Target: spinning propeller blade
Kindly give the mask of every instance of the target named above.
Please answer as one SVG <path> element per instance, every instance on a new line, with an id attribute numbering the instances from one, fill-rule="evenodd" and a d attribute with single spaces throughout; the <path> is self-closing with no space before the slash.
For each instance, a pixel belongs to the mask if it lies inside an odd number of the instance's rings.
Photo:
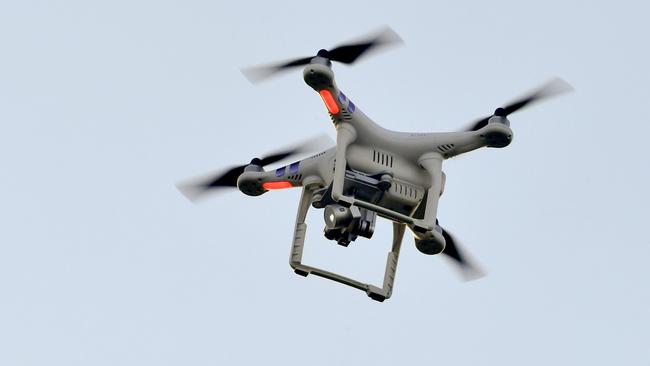
<path id="1" fill-rule="evenodd" d="M 477 279 L 484 276 L 485 272 L 479 267 L 471 261 L 467 255 L 463 253 L 453 236 L 443 228 L 442 234 L 446 241 L 446 247 L 442 253 L 457 264 L 465 280 L 467 281 Z"/>
<path id="2" fill-rule="evenodd" d="M 183 183 L 177 184 L 177 188 L 191 201 L 195 202 L 204 196 L 204 194 L 212 190 L 222 188 L 236 188 L 238 178 L 244 171 L 247 166 L 252 165 L 263 167 L 294 156 L 323 149 L 332 146 L 334 143 L 327 135 L 323 134 L 303 142 L 291 147 L 276 151 L 260 158 L 253 158 L 250 163 L 232 167 L 222 172 L 198 179 Z"/>
<path id="3" fill-rule="evenodd" d="M 377 49 L 381 46 L 385 46 L 402 42 L 401 38 L 389 27 L 385 27 L 380 31 L 366 39 L 354 43 L 341 45 L 329 50 L 322 49 L 314 56 L 306 57 L 288 61 L 277 64 L 243 69 L 242 72 L 251 82 L 257 82 L 267 78 L 279 72 L 298 66 L 309 64 L 314 57 L 319 56 L 326 58 L 330 60 L 347 64 L 352 64 L 363 55 L 372 50 Z"/>
<path id="4" fill-rule="evenodd" d="M 549 81 L 534 91 L 523 97 L 505 106 L 496 109 L 493 115 L 498 116 L 506 117 L 510 114 L 513 113 L 526 106 L 551 97 L 574 90 L 567 82 L 558 78 L 556 78 Z M 484 127 L 488 124 L 488 120 L 493 116 L 488 116 L 473 123 L 466 131 L 476 131 Z"/>

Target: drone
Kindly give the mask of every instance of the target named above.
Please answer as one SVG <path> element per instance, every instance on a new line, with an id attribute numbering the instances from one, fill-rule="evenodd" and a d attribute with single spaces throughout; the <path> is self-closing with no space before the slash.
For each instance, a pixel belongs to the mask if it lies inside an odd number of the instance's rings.
<path id="1" fill-rule="evenodd" d="M 304 82 L 319 94 L 336 130 L 336 145 L 300 160 L 273 170 L 265 170 L 264 167 L 314 150 L 315 142 L 309 141 L 263 156 L 213 175 L 179 184 L 178 189 L 194 202 L 208 192 L 225 188 L 236 188 L 246 195 L 259 196 L 273 190 L 302 187 L 298 208 L 289 262 L 295 273 L 305 277 L 311 274 L 341 283 L 363 291 L 372 299 L 381 302 L 392 295 L 402 240 L 407 227 L 412 232 L 417 250 L 426 255 L 443 254 L 455 262 L 467 277 L 478 277 L 483 273 L 461 249 L 454 237 L 438 223 L 438 202 L 445 189 L 446 176 L 442 168 L 444 160 L 485 147 L 504 148 L 512 142 L 513 134 L 507 116 L 534 103 L 570 90 L 570 86 L 560 79 L 553 79 L 522 98 L 495 110 L 492 115 L 482 118 L 459 132 L 414 133 L 391 131 L 380 126 L 362 112 L 352 100 L 337 87 L 331 62 L 352 64 L 372 51 L 401 43 L 399 36 L 388 27 L 366 38 L 330 49 L 320 49 L 316 55 L 271 65 L 246 69 L 242 72 L 254 83 L 284 71 L 302 66 Z M 392 246 L 387 258 L 383 283 L 381 287 L 302 263 L 307 228 L 306 217 L 310 207 L 323 210 L 325 225 L 323 234 L 326 238 L 346 247 L 360 236 L 369 239 L 373 236 L 377 217 L 391 220 L 393 229 Z"/>

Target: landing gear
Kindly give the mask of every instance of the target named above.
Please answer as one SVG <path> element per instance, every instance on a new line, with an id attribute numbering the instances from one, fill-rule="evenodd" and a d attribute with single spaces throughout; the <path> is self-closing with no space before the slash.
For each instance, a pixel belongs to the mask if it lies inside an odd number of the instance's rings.
<path id="1" fill-rule="evenodd" d="M 372 299 L 379 302 L 384 302 L 382 301 L 386 300 L 386 297 L 380 294 L 374 293 L 369 293 L 368 296 Z"/>
<path id="2" fill-rule="evenodd" d="M 294 272 L 299 275 L 305 277 L 307 277 L 309 273 L 309 272 L 304 271 L 299 269 L 295 269 Z"/>
<path id="3" fill-rule="evenodd" d="M 307 228 L 305 221 L 307 212 L 314 196 L 314 192 L 308 187 L 304 187 L 299 206 L 297 218 L 295 226 L 294 237 L 289 260 L 291 266 L 296 274 L 306 277 L 307 275 L 311 274 L 341 283 L 363 291 L 373 300 L 381 302 L 391 297 L 395 278 L 401 245 L 406 225 L 398 223 L 393 223 L 393 241 L 391 249 L 387 256 L 383 283 L 381 287 L 361 282 L 351 278 L 316 267 L 310 266 L 302 263 L 302 259 L 304 244 Z M 361 225 L 355 226 L 357 231 L 370 235 L 374 229 L 374 223 L 377 215 L 372 211 L 372 215 L 359 211 L 359 222 L 366 222 L 367 226 Z"/>

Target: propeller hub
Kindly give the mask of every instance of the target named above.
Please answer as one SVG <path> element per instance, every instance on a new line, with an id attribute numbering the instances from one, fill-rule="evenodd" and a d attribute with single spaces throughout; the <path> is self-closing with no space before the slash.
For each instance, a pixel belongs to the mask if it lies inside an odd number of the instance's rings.
<path id="1" fill-rule="evenodd" d="M 327 58 L 329 58 L 329 51 L 326 50 L 326 49 L 322 49 L 318 51 L 317 56 Z"/>
<path id="2" fill-rule="evenodd" d="M 262 159 L 257 158 L 253 158 L 250 162 L 249 164 L 251 165 L 262 166 L 263 164 L 261 160 Z"/>
<path id="3" fill-rule="evenodd" d="M 501 108 L 497 108 L 494 113 L 495 116 L 504 117 L 508 116 L 505 109 L 500 107 Z"/>

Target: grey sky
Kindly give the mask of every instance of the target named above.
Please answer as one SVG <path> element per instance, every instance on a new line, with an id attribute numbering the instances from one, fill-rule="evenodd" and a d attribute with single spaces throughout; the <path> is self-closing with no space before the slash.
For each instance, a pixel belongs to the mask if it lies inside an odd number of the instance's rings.
<path id="1" fill-rule="evenodd" d="M 649 241 L 645 232 L 650 181 L 645 143 L 650 131 L 650 54 L 647 47 L 649 9 L 645 2 L 544 1 L 338 2 L 109 1 L 4 1 L 0 6 L 0 365 L 234 365 L 299 363 L 307 365 L 409 364 L 482 365 L 614 364 L 647 365 L 650 361 Z M 256 199 L 232 192 L 193 206 L 175 190 L 175 182 L 223 167 L 320 133 L 335 134 L 319 98 L 294 71 L 254 87 L 240 73 L 238 68 L 309 54 L 372 31 L 388 23 L 407 44 L 363 61 L 352 67 L 334 66 L 339 86 L 370 116 L 387 128 L 408 131 L 455 130 L 556 75 L 570 82 L 577 91 L 510 116 L 516 140 L 506 149 L 481 150 L 446 162 L 447 186 L 439 208 L 440 220 L 490 273 L 479 281 L 464 283 L 444 259 L 421 255 L 406 235 L 393 298 L 380 305 L 354 290 L 317 278 L 298 278 L 287 265 L 299 190 L 273 192 Z M 305 261 L 380 283 L 391 227 L 382 221 L 373 238 L 342 248 L 322 238 L 322 212 L 311 212 Z"/>

